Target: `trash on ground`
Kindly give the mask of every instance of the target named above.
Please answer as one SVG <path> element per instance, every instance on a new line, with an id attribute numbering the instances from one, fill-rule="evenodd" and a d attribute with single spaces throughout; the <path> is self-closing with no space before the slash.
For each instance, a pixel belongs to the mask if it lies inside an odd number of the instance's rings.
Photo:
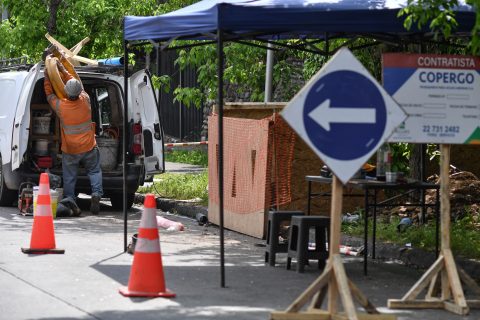
<path id="1" fill-rule="evenodd" d="M 397 226 L 398 233 L 399 232 L 405 232 L 412 224 L 412 219 L 405 217 L 406 218 L 402 218 L 400 222 Z"/>
<path id="2" fill-rule="evenodd" d="M 342 222 L 345 223 L 356 223 L 360 220 L 360 216 L 359 214 L 355 214 L 347 213 L 346 215 L 342 215 Z"/>
<path id="3" fill-rule="evenodd" d="M 170 220 L 159 216 L 157 216 L 157 226 L 168 230 L 169 231 L 182 231 L 184 230 L 184 226 L 182 223 L 173 221 Z"/>
<path id="4" fill-rule="evenodd" d="M 202 226 L 203 225 L 208 223 L 208 218 L 205 214 L 201 213 L 197 213 L 196 215 L 196 219 L 198 222 L 198 224 Z"/>
<path id="5" fill-rule="evenodd" d="M 339 245 L 339 250 L 341 254 L 352 256 L 356 256 L 363 255 L 364 250 L 364 246 L 356 247 L 343 245 Z M 316 244 L 313 242 L 308 244 L 308 250 L 315 250 Z M 326 248 L 328 251 L 328 243 L 326 243 Z"/>

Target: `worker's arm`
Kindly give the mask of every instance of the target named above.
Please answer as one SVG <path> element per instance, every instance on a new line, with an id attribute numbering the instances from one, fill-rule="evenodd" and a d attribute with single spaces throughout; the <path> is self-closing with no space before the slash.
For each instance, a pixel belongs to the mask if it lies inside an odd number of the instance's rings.
<path id="1" fill-rule="evenodd" d="M 44 70 L 44 77 L 45 75 L 44 82 L 44 89 L 47 99 L 48 102 L 54 111 L 57 112 L 57 108 L 60 102 L 60 100 L 55 94 L 47 72 L 48 71 Z"/>
<path id="2" fill-rule="evenodd" d="M 59 57 L 58 68 L 62 77 L 62 79 L 65 83 L 69 80 L 73 78 L 79 80 L 82 86 L 82 90 L 84 90 L 83 85 L 83 84 L 74 67 L 71 63 L 65 56 L 64 52 L 59 50 Z"/>
<path id="3" fill-rule="evenodd" d="M 64 63 L 69 63 L 68 60 L 66 60 L 62 55 L 62 60 L 57 62 L 57 67 L 58 69 L 63 82 L 65 83 L 69 80 L 74 78 L 74 76 L 67 71 L 63 64 Z M 62 62 L 63 61 L 65 62 Z"/>

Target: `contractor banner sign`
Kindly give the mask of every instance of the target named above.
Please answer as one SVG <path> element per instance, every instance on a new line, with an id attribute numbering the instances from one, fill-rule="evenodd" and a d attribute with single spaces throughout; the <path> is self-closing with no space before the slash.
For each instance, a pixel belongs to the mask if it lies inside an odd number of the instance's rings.
<path id="1" fill-rule="evenodd" d="M 469 56 L 418 54 L 388 53 L 383 55 L 383 85 L 385 89 L 407 113 L 408 117 L 394 132 L 388 141 L 393 142 L 428 143 L 457 144 L 480 144 L 480 58 Z"/>

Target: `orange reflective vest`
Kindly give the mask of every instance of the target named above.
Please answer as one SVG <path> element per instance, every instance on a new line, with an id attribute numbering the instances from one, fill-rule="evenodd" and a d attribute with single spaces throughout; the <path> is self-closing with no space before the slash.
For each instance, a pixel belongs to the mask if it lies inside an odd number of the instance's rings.
<path id="1" fill-rule="evenodd" d="M 48 102 L 60 120 L 61 138 L 62 144 L 61 148 L 62 152 L 70 154 L 77 154 L 87 152 L 91 150 L 96 146 L 95 133 L 95 126 L 92 121 L 90 100 L 88 94 L 83 90 L 78 99 L 73 101 L 66 99 L 59 99 L 53 91 L 51 83 L 46 76 L 44 83 L 44 87 Z"/>

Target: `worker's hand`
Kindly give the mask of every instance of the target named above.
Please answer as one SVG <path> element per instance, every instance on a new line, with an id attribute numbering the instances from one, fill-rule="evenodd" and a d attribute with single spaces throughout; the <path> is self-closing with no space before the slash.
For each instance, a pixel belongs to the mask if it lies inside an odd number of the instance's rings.
<path id="1" fill-rule="evenodd" d="M 63 72 L 67 71 L 63 65 L 60 61 L 61 60 L 57 59 L 57 65 L 58 71 Z"/>
<path id="2" fill-rule="evenodd" d="M 50 54 L 54 54 L 54 53 L 59 51 L 57 46 L 53 44 L 51 44 L 45 49 L 47 50 L 44 50 Z"/>
<path id="3" fill-rule="evenodd" d="M 48 50 L 48 48 L 44 50 L 42 56 L 42 60 L 45 61 L 47 57 L 53 57 L 53 56 Z"/>

